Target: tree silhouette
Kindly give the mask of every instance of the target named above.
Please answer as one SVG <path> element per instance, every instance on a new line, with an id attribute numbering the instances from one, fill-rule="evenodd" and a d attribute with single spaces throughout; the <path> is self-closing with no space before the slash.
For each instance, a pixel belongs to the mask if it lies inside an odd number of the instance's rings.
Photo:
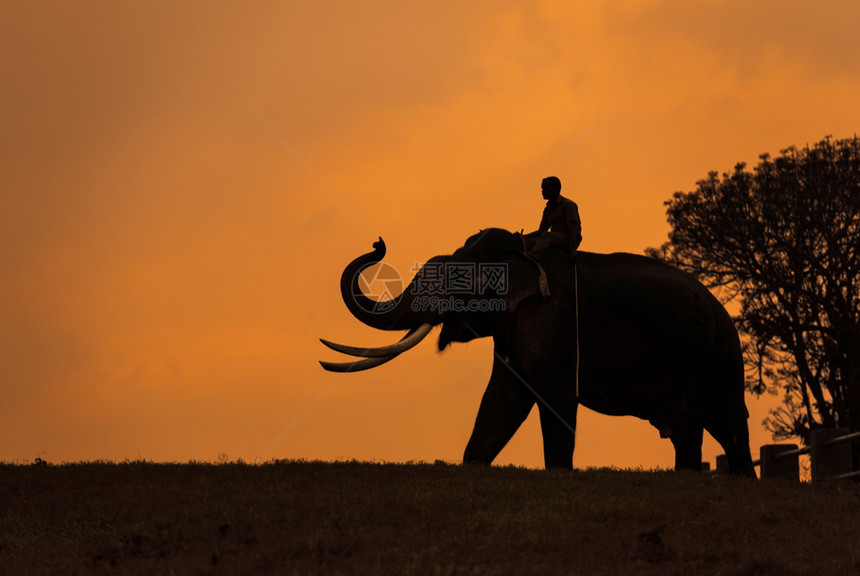
<path id="1" fill-rule="evenodd" d="M 764 423 L 775 438 L 801 437 L 808 444 L 810 429 L 821 426 L 860 429 L 860 138 L 837 140 L 827 137 L 810 148 L 787 148 L 775 159 L 764 153 L 752 173 L 741 163 L 721 177 L 715 171 L 697 183 L 695 192 L 677 192 L 666 204 L 670 228 L 669 241 L 659 248 L 650 248 L 645 252 L 691 272 L 715 291 L 724 302 L 734 302 L 739 311 L 735 319 L 743 337 L 748 389 L 757 394 L 783 392 L 783 405 L 773 410 Z"/>

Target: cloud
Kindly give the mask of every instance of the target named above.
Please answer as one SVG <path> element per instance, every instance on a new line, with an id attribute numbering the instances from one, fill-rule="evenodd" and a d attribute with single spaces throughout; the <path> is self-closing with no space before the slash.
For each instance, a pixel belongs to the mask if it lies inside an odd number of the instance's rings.
<path id="1" fill-rule="evenodd" d="M 819 79 L 855 77 L 860 59 L 860 47 L 857 43 L 854 24 L 860 16 L 860 7 L 854 4 L 831 0 L 816 3 L 768 1 L 750 3 L 736 0 L 723 0 L 693 3 L 672 0 L 654 3 L 628 13 L 619 13 L 615 25 L 620 35 L 636 38 L 653 46 L 655 38 L 669 48 L 683 46 L 709 51 L 720 65 L 737 69 L 743 79 L 750 80 L 775 64 L 793 68 L 801 75 Z"/>

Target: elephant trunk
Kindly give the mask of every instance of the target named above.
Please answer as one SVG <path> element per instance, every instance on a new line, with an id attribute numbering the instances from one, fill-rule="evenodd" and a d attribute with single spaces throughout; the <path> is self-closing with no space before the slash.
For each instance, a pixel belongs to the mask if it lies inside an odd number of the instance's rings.
<path id="1" fill-rule="evenodd" d="M 411 330 L 423 324 L 437 324 L 443 321 L 441 315 L 428 310 L 421 310 L 414 306 L 417 291 L 416 283 L 414 279 L 401 294 L 389 300 L 374 300 L 366 296 L 362 290 L 359 280 L 362 271 L 369 267 L 382 261 L 386 253 L 386 245 L 381 237 L 373 245 L 374 250 L 356 258 L 346 266 L 341 276 L 340 287 L 343 300 L 350 312 L 363 323 L 377 329 L 386 330 Z"/>

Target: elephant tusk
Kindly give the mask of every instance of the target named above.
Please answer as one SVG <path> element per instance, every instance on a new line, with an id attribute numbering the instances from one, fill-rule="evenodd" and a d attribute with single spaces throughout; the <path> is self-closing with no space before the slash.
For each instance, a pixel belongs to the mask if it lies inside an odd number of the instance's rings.
<path id="1" fill-rule="evenodd" d="M 338 344 L 324 339 L 319 339 L 323 344 L 336 351 L 349 355 L 370 358 L 378 358 L 398 355 L 399 354 L 414 347 L 426 337 L 432 329 L 433 325 L 429 323 L 424 323 L 417 327 L 412 329 L 398 342 L 394 344 L 386 346 L 374 348 L 363 348 Z"/>
<path id="2" fill-rule="evenodd" d="M 366 358 L 362 360 L 358 360 L 353 362 L 337 363 L 322 361 L 318 361 L 325 370 L 335 372 L 355 372 L 369 369 L 384 364 L 397 356 L 387 356 L 378 358 Z"/>

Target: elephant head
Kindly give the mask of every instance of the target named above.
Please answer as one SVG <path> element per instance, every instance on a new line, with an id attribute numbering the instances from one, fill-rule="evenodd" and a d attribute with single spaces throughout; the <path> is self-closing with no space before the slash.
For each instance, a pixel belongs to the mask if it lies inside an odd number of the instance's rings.
<path id="1" fill-rule="evenodd" d="M 373 250 L 355 259 L 346 266 L 341 277 L 340 287 L 343 300 L 350 312 L 363 323 L 380 330 L 409 331 L 397 344 L 375 348 L 346 346 L 320 339 L 326 346 L 343 353 L 364 358 L 358 361 L 343 363 L 320 362 L 327 371 L 350 372 L 372 368 L 388 361 L 419 343 L 437 325 L 442 325 L 437 348 L 443 351 L 451 342 L 464 342 L 491 335 L 502 327 L 504 314 L 515 311 L 522 299 L 548 294 L 546 275 L 540 264 L 528 255 L 523 235 L 499 229 L 485 229 L 471 237 L 451 255 L 436 256 L 427 261 L 400 295 L 386 301 L 373 300 L 362 292 L 359 275 L 367 268 L 382 261 L 387 250 L 382 238 L 373 244 Z"/>

